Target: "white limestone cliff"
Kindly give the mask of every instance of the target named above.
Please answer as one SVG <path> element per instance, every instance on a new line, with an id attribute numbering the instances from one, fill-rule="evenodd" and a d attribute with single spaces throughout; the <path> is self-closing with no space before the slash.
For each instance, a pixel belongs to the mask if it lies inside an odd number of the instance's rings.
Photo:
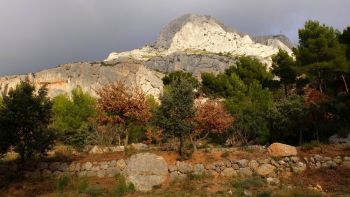
<path id="1" fill-rule="evenodd" d="M 158 39 L 154 46 L 148 46 L 143 48 L 121 53 L 115 52 L 111 53 L 105 61 L 110 61 L 122 57 L 129 57 L 141 60 L 147 60 L 153 57 L 160 56 L 165 56 L 177 52 L 188 52 L 199 51 L 197 50 L 213 53 L 225 53 L 234 56 L 252 56 L 256 57 L 269 65 L 271 64 L 271 57 L 278 52 L 278 48 L 285 50 L 292 55 L 291 49 L 283 43 L 277 39 L 271 39 L 265 44 L 257 43 L 252 40 L 249 35 L 245 35 L 236 31 L 226 27 L 213 17 L 189 14 L 176 19 L 172 21 L 162 30 Z"/>

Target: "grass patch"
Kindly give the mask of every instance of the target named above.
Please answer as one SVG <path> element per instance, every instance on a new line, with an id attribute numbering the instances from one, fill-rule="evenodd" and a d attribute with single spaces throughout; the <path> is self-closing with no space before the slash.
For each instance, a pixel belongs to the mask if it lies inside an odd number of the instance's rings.
<path id="1" fill-rule="evenodd" d="M 244 191 L 244 190 L 251 189 L 258 187 L 262 187 L 265 183 L 265 182 L 261 177 L 257 176 L 252 176 L 254 177 L 251 177 L 243 179 L 236 179 L 232 181 L 232 185 L 235 189 L 234 196 L 245 196 Z"/>
<path id="2" fill-rule="evenodd" d="M 96 197 L 102 195 L 104 193 L 104 189 L 99 187 L 93 186 L 89 186 L 91 187 L 86 188 L 84 192 L 86 194 L 90 196 L 91 197 Z"/>
<path id="3" fill-rule="evenodd" d="M 284 197 L 320 197 L 325 196 L 320 193 L 316 191 L 304 188 L 301 188 L 297 187 L 299 188 L 288 189 L 284 189 L 277 191 L 273 193 L 273 196 Z"/>
<path id="4" fill-rule="evenodd" d="M 265 182 L 261 177 L 257 176 L 253 176 L 248 178 L 235 180 L 232 182 L 232 185 L 236 188 L 241 188 L 248 189 L 252 187 L 260 187 L 264 185 L 265 183 Z"/>
<path id="5" fill-rule="evenodd" d="M 302 149 L 305 150 L 311 150 L 315 148 L 321 147 L 323 145 L 318 141 L 310 141 L 312 142 L 305 143 L 302 145 Z"/>
<path id="6" fill-rule="evenodd" d="M 207 175 L 203 173 L 199 174 L 192 174 L 194 173 L 188 175 L 188 179 L 193 181 L 194 180 L 202 180 L 208 177 Z"/>

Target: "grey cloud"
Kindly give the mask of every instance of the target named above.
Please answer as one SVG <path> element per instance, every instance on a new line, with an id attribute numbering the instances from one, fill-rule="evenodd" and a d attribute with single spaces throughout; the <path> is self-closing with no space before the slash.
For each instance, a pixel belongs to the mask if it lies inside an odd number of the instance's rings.
<path id="1" fill-rule="evenodd" d="M 166 25 L 169 21 L 186 13 L 196 13 L 214 16 L 227 25 L 252 35 L 275 34 L 281 33 L 285 34 L 297 43 L 297 30 L 302 27 L 305 20 L 311 19 L 318 20 L 341 30 L 350 24 L 350 16 L 347 11 L 350 6 L 350 0 L 296 0 L 292 1 L 282 0 L 178 0 L 71 0 L 54 0 L 50 1 L 44 0 L 1 0 L 0 5 L 0 75 L 34 72 L 46 68 L 53 67 L 59 64 L 81 61 L 103 60 L 112 51 L 122 51 L 140 47 L 147 43 L 155 41 L 162 27 Z"/>

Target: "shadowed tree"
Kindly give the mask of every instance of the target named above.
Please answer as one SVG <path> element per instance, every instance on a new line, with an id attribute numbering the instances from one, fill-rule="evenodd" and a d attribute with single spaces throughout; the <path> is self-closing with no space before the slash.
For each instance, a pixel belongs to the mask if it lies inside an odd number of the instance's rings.
<path id="1" fill-rule="evenodd" d="M 295 51 L 297 61 L 300 66 L 299 70 L 307 75 L 321 93 L 327 93 L 328 87 L 338 76 L 343 76 L 344 72 L 348 71 L 348 65 L 346 61 L 345 50 L 344 45 L 340 44 L 339 41 L 336 30 L 329 26 L 323 25 L 316 21 L 306 21 L 304 28 L 299 30 L 299 47 Z M 343 84 L 346 86 L 347 84 L 346 79 L 342 77 Z"/>
<path id="2" fill-rule="evenodd" d="M 48 128 L 51 118 L 51 110 L 52 104 L 47 95 L 47 89 L 44 87 L 40 88 L 36 94 L 35 87 L 27 80 L 25 81 L 21 81 L 14 90 L 10 90 L 8 95 L 3 98 L 3 104 L 0 110 L 0 138 L 1 148 L 3 151 L 10 146 L 14 147 L 15 151 L 19 153 L 21 163 L 23 168 L 26 161 L 36 155 L 42 155 L 46 153 L 46 151 L 52 148 L 54 137 L 53 133 Z"/>

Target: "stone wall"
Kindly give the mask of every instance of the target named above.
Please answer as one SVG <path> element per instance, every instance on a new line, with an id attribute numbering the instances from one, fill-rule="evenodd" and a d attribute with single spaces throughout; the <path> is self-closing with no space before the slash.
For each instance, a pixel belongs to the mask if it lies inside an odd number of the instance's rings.
<path id="1" fill-rule="evenodd" d="M 177 161 L 175 165 L 169 165 L 170 180 L 182 179 L 186 178 L 189 174 L 206 174 L 211 176 L 234 177 L 246 177 L 255 174 L 265 177 L 277 177 L 285 173 L 299 173 L 309 168 L 331 167 L 342 166 L 350 168 L 350 157 L 343 157 L 339 156 L 331 157 L 326 157 L 319 155 L 313 155 L 315 156 L 301 158 L 296 156 L 279 158 L 271 158 L 253 160 L 243 159 L 235 160 L 223 159 L 207 164 L 199 163 L 195 164 L 184 161 Z M 52 175 L 72 175 L 92 177 L 112 177 L 117 174 L 122 172 L 127 165 L 127 161 L 122 159 L 118 160 L 114 160 L 98 162 L 54 162 L 42 162 L 35 164 L 26 166 L 26 176 L 30 177 L 34 177 Z M 2 165 L 0 167 L 4 170 L 12 171 L 16 169 L 15 165 L 6 166 Z"/>

